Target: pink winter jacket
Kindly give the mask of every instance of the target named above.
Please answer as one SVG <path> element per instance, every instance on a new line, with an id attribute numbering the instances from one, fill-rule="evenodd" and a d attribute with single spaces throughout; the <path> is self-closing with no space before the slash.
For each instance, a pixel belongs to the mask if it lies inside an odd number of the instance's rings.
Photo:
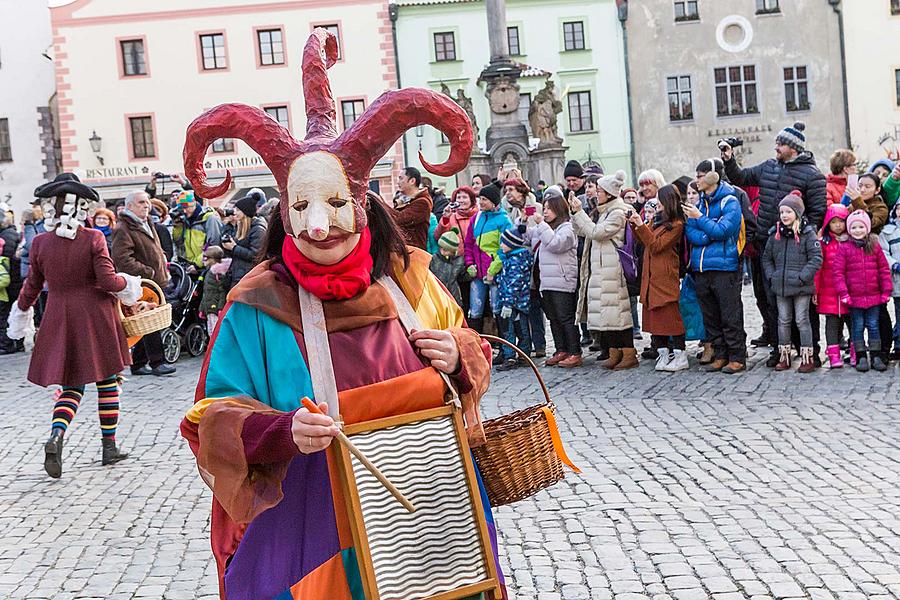
<path id="1" fill-rule="evenodd" d="M 840 297 L 835 286 L 835 267 L 836 255 L 840 251 L 840 247 L 849 242 L 840 242 L 832 236 L 827 243 L 823 240 L 821 246 L 823 257 L 823 262 L 822 266 L 815 276 L 815 284 L 817 299 L 817 310 L 819 314 L 842 316 L 848 313 L 848 306 L 840 304 Z"/>
<path id="2" fill-rule="evenodd" d="M 890 270 L 885 255 L 879 244 L 875 242 L 873 252 L 867 253 L 851 239 L 850 241 L 840 244 L 834 260 L 834 286 L 839 298 L 849 297 L 848 306 L 855 308 L 869 308 L 886 303 L 890 300 L 893 288 Z"/>

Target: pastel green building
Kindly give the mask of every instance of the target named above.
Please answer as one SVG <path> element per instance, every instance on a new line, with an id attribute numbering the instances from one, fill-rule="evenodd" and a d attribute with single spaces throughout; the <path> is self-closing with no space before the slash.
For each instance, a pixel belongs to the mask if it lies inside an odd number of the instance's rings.
<path id="1" fill-rule="evenodd" d="M 563 109 L 558 116 L 558 132 L 566 149 L 566 159 L 598 162 L 607 173 L 620 169 L 631 172 L 628 115 L 622 33 L 614 0 L 506 0 L 507 39 L 512 60 L 522 64 L 524 69 L 518 81 L 520 88 L 519 115 L 528 128 L 529 103 L 545 85 L 548 76 L 552 79 Z M 485 151 L 485 135 L 490 122 L 490 110 L 478 77 L 490 60 L 486 12 L 484 0 L 398 0 L 395 4 L 398 60 L 401 86 L 449 91 L 455 98 L 461 89 L 471 101 L 478 127 L 478 145 Z M 409 164 L 418 167 L 417 151 L 420 147 L 429 163 L 445 159 L 450 150 L 439 132 L 428 126 L 407 132 L 405 140 Z"/>

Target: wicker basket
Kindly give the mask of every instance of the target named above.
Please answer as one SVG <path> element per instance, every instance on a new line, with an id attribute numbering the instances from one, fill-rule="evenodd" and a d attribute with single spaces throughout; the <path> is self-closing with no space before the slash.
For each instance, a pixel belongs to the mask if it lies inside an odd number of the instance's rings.
<path id="1" fill-rule="evenodd" d="M 558 482 L 564 478 L 563 463 L 554 443 L 546 408 L 552 414 L 556 411 L 545 383 L 536 365 L 525 353 L 505 340 L 493 336 L 483 335 L 484 339 L 511 347 L 529 365 L 537 378 L 545 398 L 544 403 L 489 420 L 483 424 L 487 440 L 485 444 L 472 449 L 482 477 L 491 506 L 499 506 L 515 502 L 532 496 L 537 492 Z"/>
<path id="2" fill-rule="evenodd" d="M 127 337 L 133 337 L 145 335 L 168 328 L 172 322 L 172 305 L 167 303 L 165 297 L 160 287 L 154 281 L 147 279 L 142 279 L 142 286 L 150 286 L 158 297 L 159 301 L 158 307 L 130 316 L 125 316 L 122 310 L 121 303 L 118 304 L 120 316 L 123 328 Z"/>

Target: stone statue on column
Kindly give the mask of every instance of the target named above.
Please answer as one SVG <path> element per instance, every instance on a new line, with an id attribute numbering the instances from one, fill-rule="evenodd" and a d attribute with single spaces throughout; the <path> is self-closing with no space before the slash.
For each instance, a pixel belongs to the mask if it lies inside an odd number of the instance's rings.
<path id="1" fill-rule="evenodd" d="M 551 79 L 547 79 L 545 86 L 536 96 L 531 103 L 528 117 L 533 136 L 540 139 L 540 147 L 559 146 L 563 140 L 558 135 L 557 115 L 564 111 L 561 101 L 557 99 L 554 90 L 555 84 Z"/>
<path id="2" fill-rule="evenodd" d="M 477 118 L 475 113 L 472 99 L 465 94 L 465 90 L 461 87 L 457 89 L 456 97 L 453 96 L 448 86 L 443 82 L 441 82 L 441 93 L 453 99 L 466 113 L 471 123 L 472 127 L 473 137 L 476 143 L 473 148 L 473 152 L 477 152 L 479 135 L 479 128 L 477 124 Z"/>

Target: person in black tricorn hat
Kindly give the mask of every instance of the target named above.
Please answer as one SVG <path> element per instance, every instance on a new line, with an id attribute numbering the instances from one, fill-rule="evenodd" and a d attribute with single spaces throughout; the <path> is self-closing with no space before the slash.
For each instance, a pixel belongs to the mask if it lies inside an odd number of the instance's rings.
<path id="1" fill-rule="evenodd" d="M 119 410 L 119 372 L 131 362 L 117 307 L 119 301 L 128 306 L 136 304 L 142 293 L 140 278 L 115 272 L 103 234 L 99 231 L 84 226 L 89 211 L 101 201 L 96 191 L 82 183 L 73 173 L 63 173 L 35 190 L 35 196 L 41 198 L 47 232 L 34 237 L 31 248 L 31 269 L 9 317 L 9 334 L 18 339 L 34 334 L 33 305 L 46 282 L 50 291 L 41 329 L 37 335 L 27 380 L 45 387 L 57 384 L 61 389 L 54 406 L 50 437 L 45 446 L 45 469 L 52 478 L 61 477 L 63 439 L 80 403 L 87 383 L 96 383 L 98 391 L 103 465 L 117 462 L 128 456 L 117 449 L 115 437 Z"/>

